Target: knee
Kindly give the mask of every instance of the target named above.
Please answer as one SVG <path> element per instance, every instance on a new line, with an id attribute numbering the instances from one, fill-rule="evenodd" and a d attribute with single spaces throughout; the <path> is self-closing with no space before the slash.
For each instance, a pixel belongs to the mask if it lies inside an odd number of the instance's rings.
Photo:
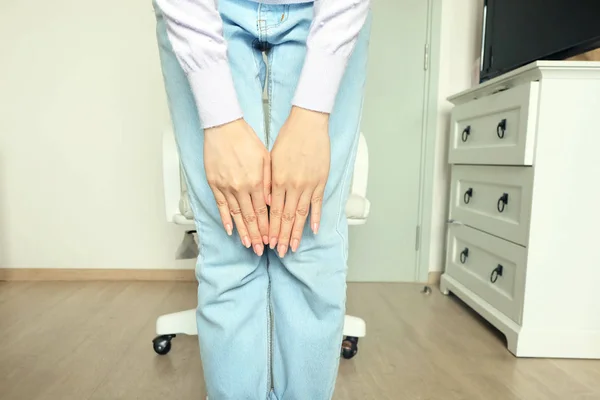
<path id="1" fill-rule="evenodd" d="M 297 296 L 296 301 L 307 304 L 312 313 L 319 318 L 341 313 L 344 307 L 345 301 L 347 269 L 347 265 L 343 247 L 339 237 L 330 245 L 313 247 L 309 246 L 282 260 L 283 274 L 287 277 L 285 286 L 286 296 Z"/>

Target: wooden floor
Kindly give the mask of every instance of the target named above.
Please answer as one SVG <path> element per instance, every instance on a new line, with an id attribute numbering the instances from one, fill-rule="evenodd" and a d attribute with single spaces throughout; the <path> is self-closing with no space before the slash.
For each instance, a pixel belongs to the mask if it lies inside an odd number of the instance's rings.
<path id="1" fill-rule="evenodd" d="M 177 337 L 168 356 L 156 356 L 151 347 L 155 318 L 161 314 L 194 307 L 196 286 L 191 283 L 129 282 L 64 282 L 0 283 L 0 400 L 126 400 L 203 399 L 204 390 L 196 337 Z M 356 284 L 349 287 L 348 312 L 364 317 L 368 325 L 368 337 L 362 340 L 358 357 L 350 361 L 342 361 L 335 398 L 342 400 L 427 400 L 473 400 L 600 399 L 600 361 L 516 359 L 506 351 L 502 338 L 454 297 L 444 297 L 436 290 L 430 295 L 421 294 L 419 285 L 373 284 Z"/>

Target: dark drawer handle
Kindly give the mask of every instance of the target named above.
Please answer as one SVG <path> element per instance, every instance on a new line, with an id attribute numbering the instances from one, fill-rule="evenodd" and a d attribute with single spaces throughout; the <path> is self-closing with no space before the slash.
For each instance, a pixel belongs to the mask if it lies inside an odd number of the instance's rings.
<path id="1" fill-rule="evenodd" d="M 460 262 L 463 264 L 465 264 L 467 259 L 469 255 L 469 250 L 468 248 L 464 248 L 464 249 L 460 254 Z"/>
<path id="2" fill-rule="evenodd" d="M 462 142 L 466 142 L 467 141 L 470 134 L 471 128 L 470 126 L 467 126 L 463 129 L 461 137 Z"/>
<path id="3" fill-rule="evenodd" d="M 506 119 L 503 119 L 498 123 L 497 128 L 497 136 L 501 139 L 503 139 L 505 137 L 505 133 L 506 129 L 507 121 Z"/>
<path id="4" fill-rule="evenodd" d="M 491 282 L 494 283 L 498 280 L 498 277 L 503 275 L 503 266 L 500 264 L 498 264 L 496 268 L 491 272 L 490 279 Z"/>
<path id="5" fill-rule="evenodd" d="M 468 188 L 466 192 L 464 193 L 463 198 L 465 204 L 469 204 L 470 202 L 470 200 L 473 195 L 473 190 L 472 188 Z"/>
<path id="6" fill-rule="evenodd" d="M 497 206 L 497 210 L 501 213 L 504 211 L 505 207 L 508 203 L 508 199 L 509 197 L 508 193 L 503 193 L 503 195 L 498 199 Z"/>

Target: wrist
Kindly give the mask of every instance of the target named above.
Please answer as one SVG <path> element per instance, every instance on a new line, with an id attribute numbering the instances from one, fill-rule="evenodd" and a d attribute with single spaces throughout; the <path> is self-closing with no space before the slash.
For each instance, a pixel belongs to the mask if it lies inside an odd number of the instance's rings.
<path id="1" fill-rule="evenodd" d="M 223 124 L 204 129 L 204 133 L 209 135 L 213 133 L 214 132 L 218 132 L 231 127 L 235 127 L 235 126 L 240 124 L 243 120 L 243 118 L 239 118 L 234 120 L 233 120 Z"/>
<path id="2" fill-rule="evenodd" d="M 321 112 L 308 109 L 297 106 L 292 106 L 290 114 L 290 118 L 298 118 L 306 120 L 311 120 L 311 121 L 328 123 L 330 114 L 328 113 Z"/>

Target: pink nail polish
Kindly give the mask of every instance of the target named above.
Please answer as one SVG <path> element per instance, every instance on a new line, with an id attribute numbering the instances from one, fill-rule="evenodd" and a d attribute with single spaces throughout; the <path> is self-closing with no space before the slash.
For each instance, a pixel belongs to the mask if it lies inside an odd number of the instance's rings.
<path id="1" fill-rule="evenodd" d="M 262 256 L 263 254 L 264 247 L 263 246 L 259 244 L 255 244 L 254 246 L 254 250 L 255 252 L 258 256 Z"/>
<path id="2" fill-rule="evenodd" d="M 267 237 L 266 235 L 262 237 L 262 238 L 264 245 L 270 244 L 269 243 L 268 235 Z"/>
<path id="3" fill-rule="evenodd" d="M 270 241 L 270 242 L 269 246 L 272 251 L 275 247 L 277 243 L 277 237 L 272 237 Z"/>
<path id="4" fill-rule="evenodd" d="M 294 253 L 296 252 L 298 247 L 299 243 L 298 239 L 293 239 L 291 244 L 291 248 Z"/>
<path id="5" fill-rule="evenodd" d="M 285 255 L 287 251 L 287 246 L 283 245 L 279 245 L 281 246 L 278 246 L 278 250 L 279 256 L 280 258 L 284 258 Z"/>
<path id="6" fill-rule="evenodd" d="M 316 235 L 318 233 L 319 227 L 319 223 L 313 223 L 313 233 Z"/>

